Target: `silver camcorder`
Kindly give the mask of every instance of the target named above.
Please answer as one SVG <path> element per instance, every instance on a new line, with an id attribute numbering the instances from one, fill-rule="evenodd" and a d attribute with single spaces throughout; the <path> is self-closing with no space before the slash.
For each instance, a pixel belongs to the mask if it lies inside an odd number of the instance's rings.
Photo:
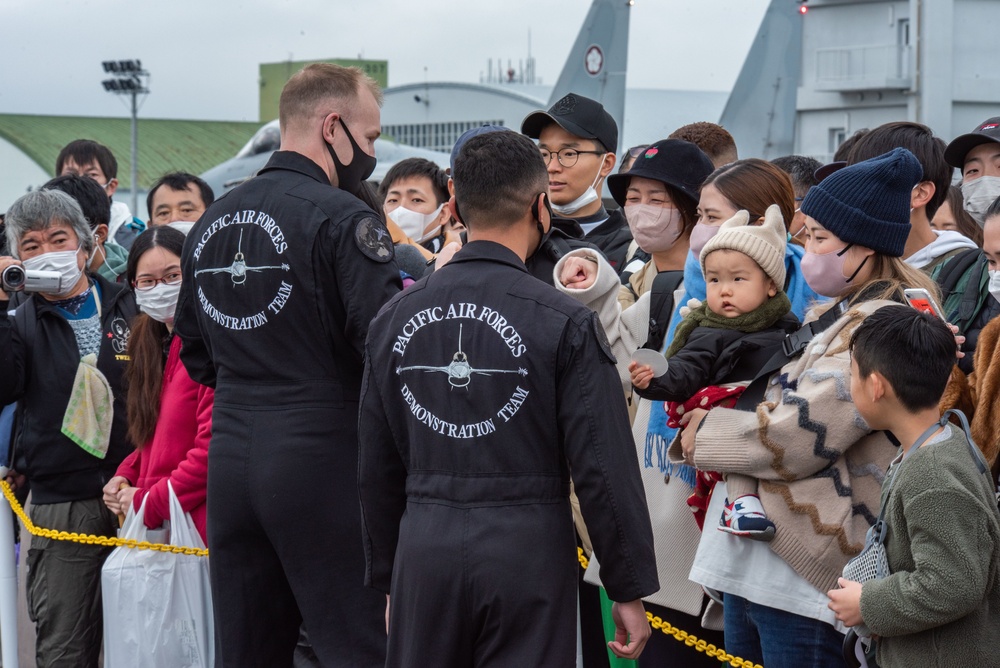
<path id="1" fill-rule="evenodd" d="M 35 271 L 27 270 L 21 265 L 10 265 L 0 273 L 0 286 L 4 292 L 14 292 L 18 291 L 31 292 L 58 292 L 61 280 L 59 272 L 51 271 Z"/>

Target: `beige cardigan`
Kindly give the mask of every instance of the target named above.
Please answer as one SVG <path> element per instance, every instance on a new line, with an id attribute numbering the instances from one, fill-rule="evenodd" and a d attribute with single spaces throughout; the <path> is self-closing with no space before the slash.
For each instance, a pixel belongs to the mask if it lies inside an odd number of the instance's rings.
<path id="1" fill-rule="evenodd" d="M 847 561 L 862 549 L 866 532 L 878 516 L 881 485 L 885 471 L 898 450 L 883 432 L 872 432 L 857 412 L 850 397 L 850 358 L 848 350 L 850 336 L 863 319 L 879 308 L 896 302 L 882 300 L 859 303 L 811 341 L 804 354 L 784 367 L 771 380 L 765 398 L 754 413 L 716 407 L 705 417 L 696 435 L 695 463 L 699 469 L 747 475 L 759 479 L 759 494 L 767 515 L 778 527 L 771 549 L 813 586 L 824 592 L 834 587 Z M 682 461 L 682 454 L 676 441 L 669 453 L 672 461 Z"/>

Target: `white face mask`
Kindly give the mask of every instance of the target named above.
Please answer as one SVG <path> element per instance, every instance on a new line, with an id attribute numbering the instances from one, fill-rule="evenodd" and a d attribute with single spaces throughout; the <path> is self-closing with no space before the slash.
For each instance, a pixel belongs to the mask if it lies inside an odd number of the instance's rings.
<path id="1" fill-rule="evenodd" d="M 170 285 L 163 283 L 159 283 L 149 290 L 134 290 L 135 300 L 140 310 L 159 322 L 172 325 L 181 283 Z"/>
<path id="2" fill-rule="evenodd" d="M 989 293 L 998 301 L 1000 301 L 1000 270 L 992 270 L 988 272 L 989 278 L 988 287 Z"/>
<path id="3" fill-rule="evenodd" d="M 92 270 L 92 266 L 96 257 L 98 253 L 102 254 L 105 262 L 107 260 L 107 256 L 98 240 L 95 237 L 95 245 L 90 257 L 88 259 L 86 266 L 88 270 Z"/>
<path id="4" fill-rule="evenodd" d="M 568 204 L 561 205 L 552 203 L 552 209 L 558 214 L 564 216 L 568 216 L 573 214 L 593 202 L 600 198 L 595 188 L 601 177 L 601 171 L 605 162 L 606 153 L 602 158 L 597 173 L 593 182 L 583 194 Z"/>
<path id="5" fill-rule="evenodd" d="M 435 211 L 429 214 L 425 214 L 400 206 L 387 214 L 400 228 L 404 234 L 415 242 L 419 243 L 435 235 L 438 231 L 439 225 L 428 231 L 428 227 L 437 220 L 444 206 L 443 202 Z"/>
<path id="6" fill-rule="evenodd" d="M 990 176 L 982 176 L 972 181 L 966 182 L 961 185 L 964 202 L 964 208 L 976 221 L 980 227 L 984 227 L 986 214 L 990 206 L 1000 195 L 1000 177 Z"/>
<path id="7" fill-rule="evenodd" d="M 49 252 L 21 261 L 27 271 L 52 271 L 60 274 L 60 283 L 58 291 L 49 293 L 56 297 L 66 297 L 71 293 L 77 284 L 83 272 L 78 261 L 79 248 L 74 250 Z"/>
<path id="8" fill-rule="evenodd" d="M 168 228 L 169 227 L 176 229 L 186 236 L 192 228 L 196 223 L 187 221 L 174 221 L 168 224 Z"/>

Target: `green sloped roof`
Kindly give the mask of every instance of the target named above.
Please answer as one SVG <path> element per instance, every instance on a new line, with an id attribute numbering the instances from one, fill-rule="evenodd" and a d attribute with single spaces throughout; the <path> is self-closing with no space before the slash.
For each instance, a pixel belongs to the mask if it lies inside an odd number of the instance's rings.
<path id="1" fill-rule="evenodd" d="M 140 118 L 138 122 L 139 160 L 138 182 L 141 189 L 146 189 L 164 173 L 180 170 L 198 174 L 234 156 L 262 125 L 255 122 L 202 121 L 151 119 Z M 77 117 L 0 114 L 0 136 L 16 146 L 48 173 L 54 176 L 55 161 L 61 148 L 75 139 L 92 139 L 110 148 L 118 162 L 118 179 L 121 187 L 130 188 L 131 131 L 129 118 Z"/>

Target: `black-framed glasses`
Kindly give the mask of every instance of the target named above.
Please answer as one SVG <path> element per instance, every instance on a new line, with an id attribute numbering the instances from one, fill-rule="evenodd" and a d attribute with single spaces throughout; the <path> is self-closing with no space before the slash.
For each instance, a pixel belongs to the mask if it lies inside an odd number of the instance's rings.
<path id="1" fill-rule="evenodd" d="M 569 148 L 564 148 L 556 152 L 551 152 L 546 149 L 540 149 L 541 156 L 546 166 L 550 164 L 552 158 L 554 155 L 560 165 L 567 168 L 574 166 L 578 161 L 580 154 L 585 154 L 604 155 L 605 151 L 587 150 L 580 150 Z"/>
<path id="2" fill-rule="evenodd" d="M 158 279 L 147 277 L 139 278 L 133 283 L 133 287 L 139 291 L 147 291 L 153 289 L 156 285 L 160 283 L 171 286 L 180 284 L 182 280 L 182 272 L 172 272 Z"/>

